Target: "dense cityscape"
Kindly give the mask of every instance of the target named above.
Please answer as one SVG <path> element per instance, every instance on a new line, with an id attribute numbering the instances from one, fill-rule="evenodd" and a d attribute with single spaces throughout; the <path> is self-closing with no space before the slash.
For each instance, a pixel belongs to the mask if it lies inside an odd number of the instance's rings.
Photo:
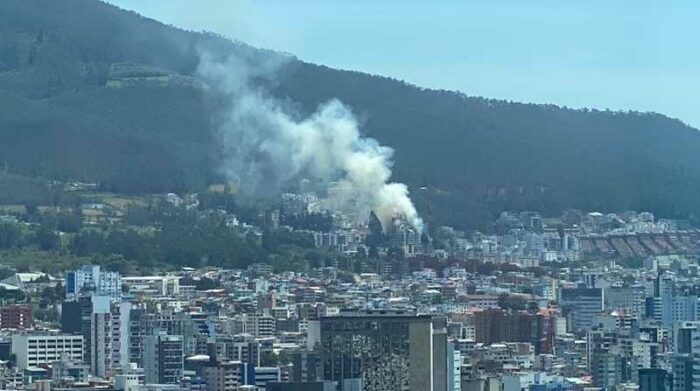
<path id="1" fill-rule="evenodd" d="M 700 113 L 697 109 L 700 57 L 692 44 L 700 11 L 700 2 L 560 1 L 81 0 L 0 0 L 0 391 L 700 391 Z"/>
<path id="2" fill-rule="evenodd" d="M 492 233 L 466 232 L 443 226 L 421 234 L 401 220 L 383 231 L 372 213 L 364 221 L 345 214 L 332 190 L 328 199 L 312 193 L 285 193 L 274 208 L 259 213 L 260 226 L 245 223 L 222 207 L 213 209 L 228 223 L 224 228 L 243 236 L 264 236 L 275 230 L 314 239 L 307 244 L 332 255 L 294 270 L 258 261 L 242 268 L 175 266 L 155 268 L 152 275 L 119 274 L 123 265 L 84 265 L 51 274 L 24 267 L 6 271 L 0 286 L 4 303 L 0 310 L 0 358 L 4 363 L 0 377 L 3 389 L 156 390 L 270 390 L 504 390 L 693 390 L 700 386 L 693 377 L 697 351 L 694 341 L 700 334 L 700 293 L 697 289 L 700 232 L 685 221 L 657 219 L 649 212 L 598 213 L 569 210 L 558 218 L 546 218 L 535 212 L 504 212 L 493 224 Z M 82 229 L 123 230 L 134 202 L 95 193 L 91 184 L 65 185 L 72 191 L 91 191 L 91 202 L 80 205 Z M 150 198 L 149 204 L 206 216 L 214 211 L 201 208 L 200 196 L 167 194 Z M 4 225 L 35 226 L 21 213 L 4 215 Z M 227 189 L 215 186 L 210 193 L 226 193 Z"/>

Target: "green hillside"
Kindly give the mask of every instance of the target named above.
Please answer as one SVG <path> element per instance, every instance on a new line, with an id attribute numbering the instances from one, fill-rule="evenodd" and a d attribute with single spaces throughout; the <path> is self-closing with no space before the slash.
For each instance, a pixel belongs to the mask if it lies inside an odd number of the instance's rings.
<path id="1" fill-rule="evenodd" d="M 354 72 L 341 71 L 293 60 L 282 68 L 272 91 L 278 96 L 298 103 L 301 111 L 312 112 L 320 102 L 336 97 L 349 105 L 364 120 L 364 132 L 396 150 L 395 179 L 409 184 L 420 211 L 430 221 L 462 227 L 481 226 L 504 209 L 534 209 L 552 215 L 570 207 L 601 210 L 645 209 L 667 217 L 691 217 L 700 213 L 700 132 L 660 114 L 573 110 L 550 105 L 532 105 L 470 97 L 456 92 L 427 90 L 391 79 Z M 216 180 L 218 150 L 210 119 L 218 104 L 200 89 L 193 75 L 198 64 L 197 47 L 207 46 L 221 53 L 235 52 L 256 61 L 279 55 L 272 52 L 260 50 L 216 36 L 183 31 L 94 0 L 3 0 L 0 4 L 0 163 L 6 172 L 22 176 L 97 181 L 103 188 L 124 193 L 197 190 Z"/>

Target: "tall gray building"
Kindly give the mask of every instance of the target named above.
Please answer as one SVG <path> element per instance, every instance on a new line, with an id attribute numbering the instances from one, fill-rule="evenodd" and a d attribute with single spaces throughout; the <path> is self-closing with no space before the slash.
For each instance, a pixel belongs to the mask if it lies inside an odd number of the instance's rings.
<path id="1" fill-rule="evenodd" d="M 115 368 L 128 364 L 129 316 L 129 303 L 116 301 L 111 296 L 89 295 L 84 295 L 79 297 L 77 301 L 64 302 L 62 308 L 62 330 L 67 333 L 83 335 L 84 347 L 83 359 L 85 363 L 90 365 L 91 374 L 101 377 L 109 376 Z"/>
<path id="2" fill-rule="evenodd" d="M 665 370 L 658 368 L 645 368 L 639 370 L 639 391 L 672 391 L 672 376 Z"/>
<path id="3" fill-rule="evenodd" d="M 316 348 L 320 349 L 323 380 L 337 382 L 339 391 L 345 391 L 359 385 L 363 391 L 388 390 L 433 391 L 448 391 L 448 379 L 454 378 L 449 372 L 448 347 L 446 325 L 446 318 L 441 316 L 419 315 L 402 311 L 368 311 L 366 312 L 344 312 L 337 316 L 321 318 L 319 322 L 320 331 Z"/>
<path id="4" fill-rule="evenodd" d="M 149 335 L 144 338 L 143 355 L 143 360 L 144 376 L 146 383 L 171 384 L 178 384 L 182 379 L 184 367 L 183 337 L 178 335 L 169 335 L 165 332 L 160 330 L 155 330 L 153 335 Z"/>
<path id="5" fill-rule="evenodd" d="M 678 322 L 674 327 L 674 354 L 672 358 L 672 391 L 688 391 L 700 389 L 700 322 Z"/>
<path id="6" fill-rule="evenodd" d="M 592 326 L 594 315 L 604 310 L 604 296 L 603 289 L 599 288 L 573 288 L 571 289 L 562 289 L 560 292 L 560 305 L 562 309 L 567 316 L 570 330 L 575 332 L 587 330 Z"/>

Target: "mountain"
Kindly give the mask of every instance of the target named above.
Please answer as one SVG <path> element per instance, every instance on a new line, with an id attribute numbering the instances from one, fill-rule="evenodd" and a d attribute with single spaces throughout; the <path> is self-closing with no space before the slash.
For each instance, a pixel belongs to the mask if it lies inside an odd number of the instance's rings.
<path id="1" fill-rule="evenodd" d="M 660 216 L 686 218 L 700 215 L 700 132 L 677 120 L 653 113 L 575 110 L 549 105 L 523 104 L 468 96 L 458 92 L 424 89 L 397 80 L 320 66 L 293 59 L 283 65 L 271 91 L 280 98 L 294 102 L 302 112 L 312 112 L 321 102 L 338 97 L 364 119 L 363 132 L 396 150 L 393 180 L 407 182 L 422 214 L 431 222 L 466 228 L 483 226 L 504 209 L 533 209 L 550 216 L 568 208 L 607 211 L 631 209 L 649 210 Z M 203 45 L 261 61 L 282 55 L 212 35 L 181 30 L 95 0 L 3 0 L 0 4 L 0 163 L 9 176 L 99 182 L 103 188 L 127 193 L 199 190 L 217 180 L 217 144 L 211 118 L 218 105 L 198 85 L 195 73 L 198 63 L 197 48 Z"/>

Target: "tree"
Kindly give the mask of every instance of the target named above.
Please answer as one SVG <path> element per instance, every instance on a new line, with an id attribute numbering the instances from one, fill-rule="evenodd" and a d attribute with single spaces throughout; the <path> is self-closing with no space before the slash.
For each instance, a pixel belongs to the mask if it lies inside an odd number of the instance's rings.
<path id="1" fill-rule="evenodd" d="M 263 232 L 262 239 L 262 248 L 268 252 L 272 252 L 276 251 L 279 245 L 279 241 L 276 234 L 271 230 L 266 228 Z"/>
<path id="2" fill-rule="evenodd" d="M 25 209 L 28 215 L 31 216 L 35 215 L 36 214 L 38 209 L 38 205 L 35 203 L 29 203 L 25 204 Z"/>
<path id="3" fill-rule="evenodd" d="M 513 310 L 520 311 L 528 309 L 528 302 L 524 297 L 517 295 L 501 294 L 498 298 L 498 304 L 500 308 L 507 310 Z"/>
<path id="4" fill-rule="evenodd" d="M 535 314 L 539 312 L 539 306 L 536 301 L 530 301 L 528 304 L 528 311 L 531 313 Z"/>
<path id="5" fill-rule="evenodd" d="M 71 213 L 62 213 L 57 215 L 57 228 L 59 231 L 68 232 L 74 233 L 79 232 L 82 226 L 82 217 L 80 213 L 78 208 L 77 212 Z"/>
<path id="6" fill-rule="evenodd" d="M 261 362 L 261 366 L 266 367 L 277 366 L 280 362 L 279 357 L 272 351 L 263 351 L 260 358 Z"/>
<path id="7" fill-rule="evenodd" d="M 60 246 L 60 239 L 58 235 L 52 227 L 42 224 L 36 232 L 36 241 L 39 248 L 46 251 L 58 249 Z"/>
<path id="8" fill-rule="evenodd" d="M 278 363 L 282 365 L 292 363 L 292 358 L 288 351 L 286 350 L 281 350 L 278 355 L 277 359 Z"/>
<path id="9" fill-rule="evenodd" d="M 59 300 L 57 301 L 61 301 L 65 300 L 65 289 L 62 283 L 59 281 L 56 285 L 54 289 L 55 289 L 55 297 Z"/>
<path id="10" fill-rule="evenodd" d="M 17 225 L 8 223 L 2 223 L 0 226 L 0 249 L 6 249 L 18 247 L 22 245 L 23 235 L 20 229 Z"/>
<path id="11" fill-rule="evenodd" d="M 27 295 L 23 291 L 19 290 L 9 290 L 3 287 L 0 287 L 0 300 L 8 300 L 16 302 L 23 302 L 28 299 Z"/>
<path id="12" fill-rule="evenodd" d="M 12 353 L 9 357 L 6 363 L 6 367 L 9 369 L 15 367 L 17 359 L 16 356 L 16 354 Z"/>
<path id="13" fill-rule="evenodd" d="M 48 304 L 52 304 L 58 301 L 59 297 L 56 292 L 55 288 L 49 287 L 45 287 L 41 292 L 41 298 L 44 302 Z"/>
<path id="14" fill-rule="evenodd" d="M 384 230 L 379 219 L 374 212 L 371 212 L 368 224 L 368 234 L 366 238 L 366 245 L 370 247 L 380 247 L 385 245 L 386 239 L 384 234 Z"/>

